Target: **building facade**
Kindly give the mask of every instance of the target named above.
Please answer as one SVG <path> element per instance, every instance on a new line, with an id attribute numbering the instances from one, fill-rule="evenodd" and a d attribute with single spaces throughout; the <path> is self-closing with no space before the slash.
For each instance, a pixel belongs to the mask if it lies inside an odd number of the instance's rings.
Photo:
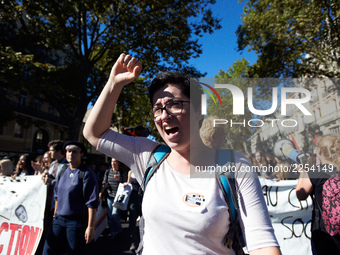
<path id="1" fill-rule="evenodd" d="M 67 139 L 68 128 L 60 113 L 49 104 L 44 98 L 42 94 L 40 97 L 32 97 L 26 90 L 22 89 L 17 92 L 7 91 L 6 96 L 9 103 L 9 108 L 13 110 L 14 118 L 11 120 L 4 123 L 0 128 L 0 157 L 8 156 L 12 156 L 25 153 L 29 153 L 38 155 L 43 153 L 48 149 L 47 144 L 50 140 L 59 139 L 63 140 Z"/>
<path id="2" fill-rule="evenodd" d="M 253 152 L 260 150 L 268 154 L 273 154 L 273 148 L 276 142 L 281 139 L 288 139 L 293 141 L 298 149 L 305 152 L 313 153 L 318 137 L 325 134 L 335 134 L 340 135 L 340 87 L 338 79 L 307 79 L 309 80 L 298 81 L 298 85 L 310 91 L 311 97 L 309 101 L 303 105 L 311 115 L 306 115 L 295 104 L 287 104 L 287 111 L 286 115 L 274 114 L 266 118 L 265 124 L 263 127 L 255 129 L 251 138 L 251 151 Z M 287 95 L 287 99 L 298 99 L 304 96 L 299 93 L 292 93 Z"/>

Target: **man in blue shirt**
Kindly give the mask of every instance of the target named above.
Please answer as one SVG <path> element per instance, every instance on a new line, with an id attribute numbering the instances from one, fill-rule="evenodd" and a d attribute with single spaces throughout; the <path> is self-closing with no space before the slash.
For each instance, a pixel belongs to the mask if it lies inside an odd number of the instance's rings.
<path id="1" fill-rule="evenodd" d="M 93 241 L 95 236 L 95 231 L 94 227 L 96 210 L 99 204 L 99 191 L 98 182 L 94 172 L 88 167 L 82 164 L 82 158 L 86 152 L 84 145 L 76 141 L 65 142 L 64 147 L 66 154 L 66 158 L 69 164 L 67 168 L 57 176 L 54 190 L 55 204 L 54 219 L 45 243 L 43 254 L 62 254 L 65 245 L 69 254 L 81 254 L 85 245 Z"/>

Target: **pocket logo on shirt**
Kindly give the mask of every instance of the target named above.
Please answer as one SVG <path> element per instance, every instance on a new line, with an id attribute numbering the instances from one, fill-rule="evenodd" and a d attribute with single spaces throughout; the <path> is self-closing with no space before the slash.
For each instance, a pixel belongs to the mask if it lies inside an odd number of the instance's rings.
<path id="1" fill-rule="evenodd" d="M 199 207 L 203 205 L 205 201 L 204 195 L 203 195 L 196 193 L 188 193 L 183 196 L 183 202 L 187 205 L 191 207 Z"/>

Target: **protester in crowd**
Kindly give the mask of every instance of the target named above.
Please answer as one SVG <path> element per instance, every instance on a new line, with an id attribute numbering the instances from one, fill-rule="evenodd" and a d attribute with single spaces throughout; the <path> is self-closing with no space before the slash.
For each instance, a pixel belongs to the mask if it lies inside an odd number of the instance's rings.
<path id="1" fill-rule="evenodd" d="M 55 180 L 59 172 L 68 164 L 66 159 L 65 157 L 65 153 L 63 149 L 64 142 L 60 140 L 53 140 L 48 143 L 49 153 L 51 158 L 53 162 L 51 164 L 49 171 L 44 173 L 42 176 L 42 178 L 45 184 L 49 183 L 50 184 L 54 185 L 55 184 Z"/>
<path id="2" fill-rule="evenodd" d="M 12 166 L 13 171 L 11 172 L 14 172 L 16 168 L 16 166 L 14 162 L 15 162 L 14 157 L 15 156 L 6 156 L 2 159 L 9 159 L 11 161 L 12 165 Z"/>
<path id="3" fill-rule="evenodd" d="M 14 176 L 21 176 L 30 175 L 34 175 L 35 171 L 32 167 L 32 158 L 30 154 L 24 154 L 20 156 L 18 161 L 16 167 L 15 171 Z"/>
<path id="4" fill-rule="evenodd" d="M 33 168 L 35 171 L 34 175 L 39 175 L 43 173 L 42 167 L 43 161 L 43 157 L 42 155 L 38 155 L 35 159 L 35 160 L 31 162 L 31 164 Z"/>
<path id="5" fill-rule="evenodd" d="M 48 152 L 52 162 L 48 171 L 43 171 L 42 178 L 43 182 L 47 185 L 47 193 L 45 214 L 44 221 L 44 229 L 41 240 L 38 249 L 40 251 L 42 250 L 47 234 L 47 233 L 51 226 L 53 218 L 55 202 L 54 199 L 54 188 L 58 174 L 64 169 L 67 169 L 68 163 L 65 157 L 64 147 L 64 142 L 60 140 L 53 140 L 48 143 L 49 152 Z"/>
<path id="6" fill-rule="evenodd" d="M 286 180 L 288 180 L 290 175 L 291 170 L 291 166 L 287 161 L 283 161 L 277 157 L 275 157 L 276 163 L 274 170 L 271 176 L 275 181 Z"/>
<path id="7" fill-rule="evenodd" d="M 3 177 L 7 176 L 11 176 L 13 173 L 13 166 L 11 160 L 7 159 L 3 159 L 1 160 L 0 161 L 0 176 L 4 176 Z"/>
<path id="8" fill-rule="evenodd" d="M 277 163 L 276 159 L 270 154 L 269 154 L 265 155 L 265 156 L 268 163 L 268 167 L 269 166 L 273 168 L 274 168 Z"/>
<path id="9" fill-rule="evenodd" d="M 35 171 L 35 175 L 40 175 L 44 173 L 44 172 L 48 172 L 52 162 L 52 160 L 50 156 L 49 152 L 46 152 L 42 155 L 40 155 L 36 157 L 35 162 L 32 162 L 32 166 Z"/>
<path id="10" fill-rule="evenodd" d="M 104 176 L 103 183 L 101 191 L 99 195 L 100 199 L 105 199 L 103 194 L 106 194 L 107 207 L 108 223 L 109 225 L 111 238 L 114 239 L 122 230 L 120 214 L 120 210 L 113 206 L 114 201 L 117 191 L 118 187 L 120 183 L 124 183 L 123 176 L 123 172 L 122 165 L 119 161 L 112 157 L 111 162 L 111 168 L 106 170 Z"/>
<path id="11" fill-rule="evenodd" d="M 225 130 L 222 125 L 218 125 L 214 126 L 214 119 L 217 119 L 217 117 L 210 117 L 204 119 L 202 125 L 200 129 L 200 136 L 204 144 L 209 147 L 218 150 L 218 149 L 222 149 L 226 142 L 226 137 Z"/>
<path id="12" fill-rule="evenodd" d="M 63 148 L 64 144 L 64 142 L 60 140 L 53 140 L 48 143 L 50 157 L 53 162 L 52 162 L 48 172 L 46 170 L 42 175 L 42 179 L 45 184 L 49 184 L 48 188 L 47 199 L 47 203 L 52 206 L 51 207 L 51 212 L 53 215 L 54 207 L 54 199 L 53 192 L 56 179 L 58 175 L 62 170 L 67 168 L 68 163 L 65 157 L 65 153 Z"/>
<path id="13" fill-rule="evenodd" d="M 47 198 L 47 202 L 51 207 L 51 212 L 53 215 L 54 207 L 54 200 L 53 193 L 54 187 L 56 180 L 57 175 L 63 170 L 61 169 L 66 169 L 68 163 L 65 157 L 65 154 L 63 146 L 64 146 L 64 142 L 60 140 L 53 140 L 48 143 L 48 144 L 50 159 L 51 157 L 52 162 L 48 171 L 45 171 L 42 175 L 42 179 L 45 184 L 49 184 L 48 189 Z"/>
<path id="14" fill-rule="evenodd" d="M 139 194 L 140 186 L 133 172 L 130 170 L 128 173 L 128 178 L 127 183 L 130 183 L 132 186 L 132 191 L 130 195 L 128 207 L 129 221 L 129 231 L 131 240 L 130 251 L 135 252 L 138 246 L 139 242 L 139 233 L 137 228 L 136 223 L 138 217 L 141 216 L 141 208 L 142 196 Z"/>
<path id="15" fill-rule="evenodd" d="M 48 234 L 44 247 L 43 255 L 58 254 L 63 254 L 63 248 L 66 244 L 68 254 L 83 254 L 85 245 L 91 243 L 95 237 L 95 227 L 94 229 L 96 210 L 99 204 L 99 196 L 98 198 L 99 189 L 95 173 L 87 166 L 82 164 L 82 158 L 86 152 L 84 145 L 76 141 L 72 141 L 64 143 L 64 148 L 69 166 L 56 178 L 55 191 L 55 213 L 53 222 Z"/>
<path id="16" fill-rule="evenodd" d="M 266 178 L 269 178 L 271 174 L 270 170 L 269 165 L 265 156 L 263 152 L 261 151 L 256 151 L 253 160 L 253 165 L 254 165 L 257 172 L 258 176 Z"/>
<path id="17" fill-rule="evenodd" d="M 171 150 L 166 160 L 161 163 L 157 171 L 152 177 L 144 194 L 142 209 L 145 220 L 142 254 L 198 254 L 234 254 L 233 250 L 224 245 L 225 236 L 228 229 L 229 216 L 226 202 L 218 184 L 216 178 L 190 178 L 190 166 L 216 165 L 216 150 L 205 146 L 199 137 L 199 127 L 203 117 L 200 112 L 200 105 L 196 104 L 195 100 L 190 101 L 190 97 L 194 98 L 193 92 L 200 98 L 201 90 L 194 86 L 190 86 L 190 79 L 175 72 L 165 72 L 156 76 L 149 88 L 149 95 L 152 106 L 151 114 L 160 135 Z M 120 134 L 110 129 L 112 113 L 120 93 L 124 86 L 128 84 L 138 77 L 141 71 L 141 63 L 129 55 L 121 54 L 113 67 L 108 81 L 92 110 L 87 121 L 83 132 L 86 139 L 100 151 L 125 163 L 133 172 L 141 184 L 148 160 L 153 150 L 159 143 L 143 137 L 133 137 Z M 280 254 L 259 181 L 255 174 L 250 171 L 242 174 L 236 173 L 236 183 L 240 198 L 239 202 L 241 223 L 250 254 Z M 193 192 L 204 195 L 205 201 L 198 208 L 183 203 L 183 195 Z M 242 154 L 235 152 L 235 164 L 238 170 L 242 166 L 250 167 L 250 163 Z"/>
<path id="18" fill-rule="evenodd" d="M 323 201 L 322 193 L 324 189 L 324 183 L 329 179 L 331 175 L 340 170 L 340 136 L 330 134 L 324 135 L 319 139 L 316 150 L 315 150 L 317 158 L 316 167 L 312 165 L 306 165 L 305 169 L 301 169 L 300 174 L 296 188 L 296 195 L 299 200 L 306 200 L 310 194 L 313 199 L 313 207 L 311 231 L 312 235 L 311 241 L 313 254 L 340 254 L 340 236 L 331 236 L 326 230 L 324 221 L 322 217 L 322 211 Z"/>
<path id="19" fill-rule="evenodd" d="M 52 159 L 50 155 L 49 151 L 48 151 L 44 153 L 42 160 L 42 165 L 41 163 L 42 171 L 44 172 L 48 172 L 50 168 L 52 163 Z"/>

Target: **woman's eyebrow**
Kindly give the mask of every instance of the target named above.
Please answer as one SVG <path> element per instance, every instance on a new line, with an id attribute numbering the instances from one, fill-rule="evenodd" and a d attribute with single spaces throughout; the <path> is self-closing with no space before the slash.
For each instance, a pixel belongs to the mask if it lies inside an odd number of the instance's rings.
<path id="1" fill-rule="evenodd" d="M 167 98 L 169 99 L 165 99 L 165 101 L 164 105 L 171 101 L 176 100 L 173 98 Z M 153 107 L 157 107 L 162 106 L 162 102 L 161 101 L 159 102 L 158 103 L 156 102 L 153 106 Z"/>

